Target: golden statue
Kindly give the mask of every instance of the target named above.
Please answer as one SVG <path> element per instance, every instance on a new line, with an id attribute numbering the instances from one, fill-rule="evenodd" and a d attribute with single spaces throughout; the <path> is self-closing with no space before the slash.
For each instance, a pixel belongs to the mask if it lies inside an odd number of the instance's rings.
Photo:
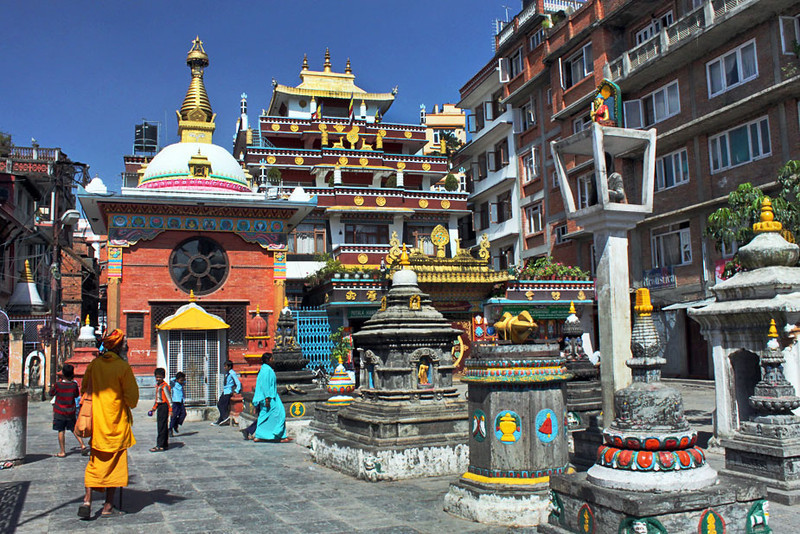
<path id="1" fill-rule="evenodd" d="M 419 385 L 430 385 L 428 378 L 428 373 L 429 365 L 423 362 L 420 362 L 418 374 Z"/>

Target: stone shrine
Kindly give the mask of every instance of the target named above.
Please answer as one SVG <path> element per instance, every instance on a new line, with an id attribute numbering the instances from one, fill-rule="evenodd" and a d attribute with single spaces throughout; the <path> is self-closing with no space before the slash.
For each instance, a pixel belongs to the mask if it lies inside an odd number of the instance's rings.
<path id="1" fill-rule="evenodd" d="M 564 384 L 570 377 L 556 343 L 516 344 L 525 341 L 515 331 L 512 318 L 504 338 L 515 339 L 515 345 L 507 342 L 473 344 L 472 356 L 466 362 L 466 373 L 462 380 L 468 384 L 469 413 L 471 417 L 471 434 L 469 440 L 469 467 L 457 482 L 452 484 L 444 502 L 444 510 L 452 514 L 475 521 L 513 526 L 533 526 L 546 522 L 549 508 L 549 481 L 551 475 L 565 472 L 569 465 L 567 415 L 564 397 Z M 518 323 L 533 324 L 528 317 Z M 503 336 L 502 321 L 496 325 Z"/>
<path id="2" fill-rule="evenodd" d="M 752 225 L 756 235 L 751 242 L 739 249 L 739 261 L 746 270 L 714 286 L 715 302 L 705 307 L 689 311 L 690 315 L 701 324 L 703 335 L 712 342 L 715 368 L 717 425 L 715 429 L 721 445 L 725 448 L 726 468 L 723 472 L 767 484 L 769 498 L 784 504 L 800 504 L 800 419 L 792 412 L 800 406 L 800 400 L 795 395 L 799 373 L 796 341 L 780 344 L 775 323 L 788 324 L 784 331 L 789 333 L 800 320 L 800 268 L 796 267 L 800 250 L 797 245 L 786 241 L 782 235 L 782 223 L 775 221 L 770 199 L 765 197 L 762 201 L 760 221 Z M 769 323 L 770 341 L 764 351 L 763 334 Z"/>
<path id="3" fill-rule="evenodd" d="M 666 362 L 661 353 L 663 349 L 651 317 L 652 308 L 648 289 L 637 289 L 635 312 L 636 318 L 631 337 L 631 359 L 626 363 L 632 370 L 632 384 L 614 394 L 617 417 L 604 431 L 604 443 L 598 451 L 596 464 L 586 473 L 551 478 L 552 497 L 550 523 L 540 526 L 540 531 L 553 533 L 584 532 L 632 534 L 636 533 L 697 532 L 746 533 L 753 516 L 764 513 L 765 491 L 761 485 L 742 483 L 728 477 L 719 482 L 717 473 L 707 465 L 703 451 L 696 446 L 697 435 L 685 419 L 681 393 L 660 381 L 661 368 Z"/>
<path id="4" fill-rule="evenodd" d="M 404 268 L 394 273 L 392 288 L 384 298 L 380 309 L 353 336 L 361 349 L 361 397 L 339 411 L 336 425 L 312 438 L 312 455 L 317 462 L 355 477 L 376 481 L 463 473 L 467 465 L 467 439 L 468 431 L 466 402 L 459 398 L 452 381 L 453 365 L 451 350 L 453 342 L 461 332 L 451 327 L 448 321 L 432 306 L 430 298 L 418 288 L 416 274 L 408 268 L 408 260 L 404 250 L 401 262 Z"/>

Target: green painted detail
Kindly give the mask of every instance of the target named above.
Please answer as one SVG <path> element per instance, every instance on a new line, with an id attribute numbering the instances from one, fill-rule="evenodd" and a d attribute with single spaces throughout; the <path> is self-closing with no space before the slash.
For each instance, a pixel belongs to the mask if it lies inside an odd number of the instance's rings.
<path id="1" fill-rule="evenodd" d="M 621 522 L 618 530 L 618 534 L 668 534 L 666 529 L 656 518 L 642 518 L 626 517 Z M 647 530 L 642 530 L 644 528 Z"/>

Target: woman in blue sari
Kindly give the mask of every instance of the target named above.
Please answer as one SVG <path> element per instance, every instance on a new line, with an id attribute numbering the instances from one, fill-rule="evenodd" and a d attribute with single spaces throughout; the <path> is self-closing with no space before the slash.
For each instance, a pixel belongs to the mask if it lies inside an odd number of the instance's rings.
<path id="1" fill-rule="evenodd" d="M 273 358 L 271 353 L 263 353 L 262 358 L 262 365 L 257 377 L 256 385 L 252 402 L 259 411 L 258 419 L 243 432 L 245 439 L 251 439 L 252 435 L 255 442 L 288 442 L 292 439 L 287 437 L 285 423 L 285 411 L 277 390 L 277 382 L 275 373 L 271 366 Z"/>

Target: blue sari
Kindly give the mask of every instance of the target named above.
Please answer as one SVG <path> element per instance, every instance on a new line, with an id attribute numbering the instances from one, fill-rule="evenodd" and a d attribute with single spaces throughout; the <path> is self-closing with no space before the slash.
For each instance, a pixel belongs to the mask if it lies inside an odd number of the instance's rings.
<path id="1" fill-rule="evenodd" d="M 285 413 L 283 405 L 277 391 L 277 384 L 275 372 L 268 364 L 263 364 L 258 374 L 252 403 L 259 408 L 259 413 L 254 438 L 277 441 L 287 437 L 285 425 Z M 269 400 L 269 407 L 266 406 Z"/>

